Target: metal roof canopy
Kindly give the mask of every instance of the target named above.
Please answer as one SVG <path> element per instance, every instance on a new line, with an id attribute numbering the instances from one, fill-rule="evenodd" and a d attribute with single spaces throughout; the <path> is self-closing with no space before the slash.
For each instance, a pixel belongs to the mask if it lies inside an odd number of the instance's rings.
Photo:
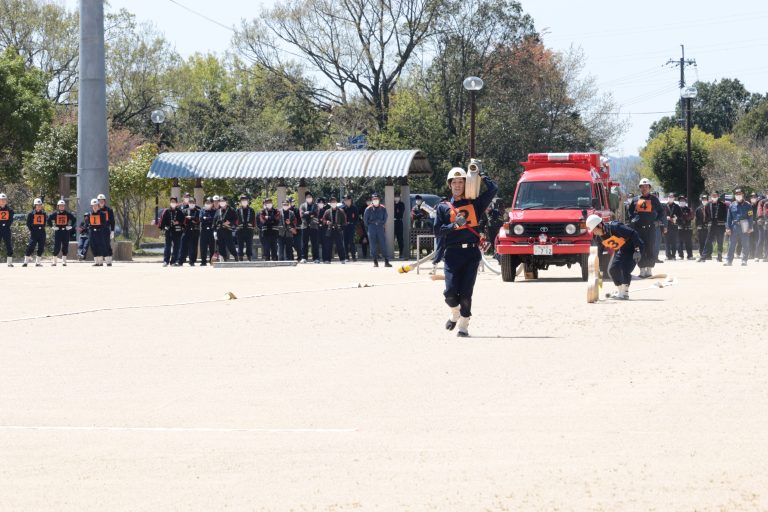
<path id="1" fill-rule="evenodd" d="M 153 162 L 147 176 L 151 178 L 251 179 L 346 178 L 398 178 L 413 175 L 430 175 L 432 170 L 425 154 L 417 149 L 407 150 L 303 151 L 247 152 L 162 152 Z"/>

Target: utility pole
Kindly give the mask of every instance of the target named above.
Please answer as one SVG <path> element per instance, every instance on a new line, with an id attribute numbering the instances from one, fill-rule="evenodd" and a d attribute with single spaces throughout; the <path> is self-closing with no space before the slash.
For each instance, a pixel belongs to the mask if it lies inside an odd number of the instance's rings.
<path id="1" fill-rule="evenodd" d="M 667 65 L 679 66 L 680 70 L 680 75 L 679 88 L 682 90 L 686 86 L 685 73 L 685 67 L 691 65 L 696 66 L 696 62 L 695 59 L 685 59 L 685 50 L 684 45 L 681 44 L 681 57 L 679 60 L 673 59 L 669 59 L 666 64 Z M 684 123 L 685 117 L 685 104 L 682 96 L 680 100 L 681 114 L 681 118 L 679 121 L 681 125 Z"/>

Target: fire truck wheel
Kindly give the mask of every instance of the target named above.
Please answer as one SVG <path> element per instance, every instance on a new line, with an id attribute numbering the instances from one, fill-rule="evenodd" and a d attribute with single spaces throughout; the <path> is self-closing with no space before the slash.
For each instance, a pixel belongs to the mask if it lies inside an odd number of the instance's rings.
<path id="1" fill-rule="evenodd" d="M 501 260 L 502 280 L 505 282 L 514 282 L 516 277 L 516 269 L 519 264 L 516 258 L 509 254 L 501 255 Z"/>

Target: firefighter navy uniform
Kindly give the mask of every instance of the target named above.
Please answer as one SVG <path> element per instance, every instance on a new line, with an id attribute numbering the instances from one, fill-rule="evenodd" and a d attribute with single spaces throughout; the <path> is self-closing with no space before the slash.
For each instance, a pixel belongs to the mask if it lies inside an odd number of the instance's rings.
<path id="1" fill-rule="evenodd" d="M 467 324 L 471 315 L 472 298 L 481 256 L 479 247 L 480 235 L 477 230 L 480 214 L 485 211 L 497 193 L 498 185 L 486 175 L 482 177 L 487 189 L 474 200 L 452 198 L 437 205 L 434 229 L 435 235 L 444 251 L 443 255 L 445 279 L 444 299 L 453 312 L 457 307 L 462 321 Z M 445 328 L 452 330 L 457 323 L 449 321 Z M 468 335 L 460 327 L 459 335 Z M 459 217 L 465 220 L 457 223 Z"/>
<path id="2" fill-rule="evenodd" d="M 200 220 L 200 252 L 201 266 L 207 266 L 210 260 L 213 256 L 216 250 L 216 243 L 214 235 L 214 220 L 216 212 L 210 207 L 210 204 L 206 204 L 206 208 L 201 210 L 199 218 Z"/>
<path id="3" fill-rule="evenodd" d="M 48 224 L 53 228 L 54 236 L 53 265 L 57 265 L 55 264 L 60 251 L 63 257 L 63 265 L 66 265 L 69 247 L 69 243 L 71 236 L 71 232 L 76 223 L 76 217 L 70 212 L 66 210 L 57 210 L 48 217 Z"/>
<path id="4" fill-rule="evenodd" d="M 637 231 L 644 243 L 642 251 L 642 258 L 638 265 L 642 269 L 651 269 L 656 265 L 657 254 L 654 254 L 653 250 L 656 243 L 656 223 L 665 224 L 666 218 L 664 209 L 659 199 L 655 196 L 649 193 L 648 195 L 642 195 L 633 199 L 628 208 L 628 213 L 632 228 Z M 644 274 L 650 276 L 650 270 L 646 270 Z"/>
<path id="5" fill-rule="evenodd" d="M 633 256 L 635 252 L 639 250 L 642 253 L 645 244 L 638 232 L 618 221 L 614 221 L 603 224 L 604 233 L 600 236 L 602 246 L 607 250 L 613 253 L 608 269 L 608 272 L 614 283 L 618 288 L 622 285 L 630 285 L 632 277 L 631 273 L 634 269 L 636 265 Z"/>
<path id="6" fill-rule="evenodd" d="M 25 260 L 24 265 L 27 266 L 27 261 L 32 254 L 36 252 L 36 266 L 42 266 L 40 260 L 44 251 L 46 239 L 46 233 L 47 215 L 43 208 L 38 210 L 37 208 L 27 214 L 26 224 L 30 233 L 30 239 L 25 252 Z"/>
<path id="7" fill-rule="evenodd" d="M 106 212 L 97 208 L 97 212 L 92 210 L 85 216 L 84 223 L 88 233 L 88 243 L 95 261 L 94 266 L 102 266 L 102 262 L 107 252 L 106 247 L 109 242 L 109 235 L 110 231 Z"/>
<path id="8" fill-rule="evenodd" d="M 9 266 L 12 266 L 13 254 L 13 247 L 11 229 L 12 224 L 14 220 L 14 210 L 7 205 L 0 207 L 0 239 L 4 242 L 6 253 L 7 262 Z"/>

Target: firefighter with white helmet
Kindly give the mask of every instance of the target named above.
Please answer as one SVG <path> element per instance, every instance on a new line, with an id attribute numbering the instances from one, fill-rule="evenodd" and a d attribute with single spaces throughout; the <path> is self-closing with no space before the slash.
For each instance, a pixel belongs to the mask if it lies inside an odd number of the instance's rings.
<path id="1" fill-rule="evenodd" d="M 495 196 L 499 186 L 480 170 L 480 175 L 487 189 L 472 201 L 465 197 L 467 173 L 461 168 L 455 167 L 450 170 L 447 176 L 447 183 L 451 190 L 451 198 L 437 205 L 434 230 L 438 245 L 444 248 L 444 257 L 445 289 L 443 294 L 450 309 L 450 316 L 445 325 L 446 329 L 452 330 L 458 326 L 458 337 L 468 337 L 468 325 L 470 320 L 473 291 L 481 258 L 479 244 L 481 234 L 477 231 L 480 217 Z"/>
<path id="2" fill-rule="evenodd" d="M 628 208 L 628 218 L 633 229 L 639 234 L 643 241 L 642 258 L 639 264 L 641 278 L 647 278 L 652 276 L 652 270 L 656 263 L 657 255 L 653 251 L 656 240 L 656 225 L 663 225 L 666 235 L 666 218 L 663 207 L 657 196 L 651 195 L 652 184 L 647 178 L 643 178 L 639 184 L 641 195 L 633 199 Z"/>
<path id="3" fill-rule="evenodd" d="M 629 299 L 628 292 L 632 277 L 632 273 L 637 263 L 641 260 L 644 243 L 638 232 L 618 221 L 605 222 L 601 216 L 593 214 L 587 218 L 586 223 L 588 231 L 599 238 L 603 247 L 613 253 L 608 269 L 609 274 L 618 290 L 613 294 L 613 298 L 623 300 Z"/>
<path id="4" fill-rule="evenodd" d="M 47 216 L 41 198 L 36 198 L 33 202 L 33 210 L 27 214 L 26 224 L 30 233 L 30 240 L 26 249 L 24 262 L 22 266 L 26 267 L 31 260 L 32 254 L 36 252 L 35 262 L 35 266 L 42 267 L 41 259 L 45 248 Z"/>
<path id="5" fill-rule="evenodd" d="M 103 194 L 99 194 L 97 198 L 100 210 L 105 214 L 109 231 L 107 235 L 105 247 L 105 261 L 107 266 L 112 266 L 113 251 L 112 250 L 111 242 L 114 238 L 114 234 L 116 225 L 115 220 L 115 215 L 113 209 L 106 204 L 106 196 Z"/>
<path id="6" fill-rule="evenodd" d="M 103 266 L 106 253 L 106 246 L 109 242 L 109 223 L 106 212 L 102 210 L 98 198 L 93 198 L 90 203 L 91 207 L 85 218 L 85 222 L 89 235 L 89 245 L 94 258 L 94 262 L 93 266 Z"/>
<path id="7" fill-rule="evenodd" d="M 67 261 L 69 245 L 72 230 L 76 223 L 76 217 L 66 209 L 66 202 L 62 199 L 57 202 L 57 210 L 52 213 L 48 218 L 48 224 L 54 229 L 54 245 L 52 266 L 56 266 L 59 254 L 61 251 L 63 267 L 67 265 Z"/>
<path id="8" fill-rule="evenodd" d="M 11 231 L 11 227 L 14 220 L 14 210 L 9 206 L 6 194 L 0 192 L 0 239 L 5 243 L 7 263 L 8 267 L 13 267 L 13 247 Z"/>

